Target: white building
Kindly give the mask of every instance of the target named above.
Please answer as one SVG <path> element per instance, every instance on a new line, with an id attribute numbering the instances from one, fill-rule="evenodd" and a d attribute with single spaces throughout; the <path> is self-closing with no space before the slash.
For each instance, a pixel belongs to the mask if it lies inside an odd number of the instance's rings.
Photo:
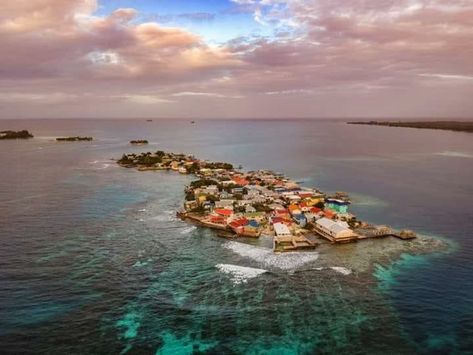
<path id="1" fill-rule="evenodd" d="M 208 185 L 203 191 L 204 193 L 212 195 L 217 195 L 219 191 L 217 186 L 215 185 Z"/>
<path id="2" fill-rule="evenodd" d="M 280 223 L 276 223 L 273 225 L 276 235 L 276 236 L 280 237 L 287 236 L 291 236 L 291 233 L 289 229 L 286 224 Z"/>
<path id="3" fill-rule="evenodd" d="M 326 218 L 319 218 L 315 223 L 316 228 L 318 233 L 324 237 L 334 242 L 346 242 L 356 240 L 357 236 L 352 230 L 348 228 L 346 224 L 342 224 L 339 222 Z"/>

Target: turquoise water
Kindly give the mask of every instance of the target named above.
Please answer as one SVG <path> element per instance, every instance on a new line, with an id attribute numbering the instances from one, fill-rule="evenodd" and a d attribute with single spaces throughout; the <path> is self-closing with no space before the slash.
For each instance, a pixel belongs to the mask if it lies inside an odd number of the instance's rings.
<path id="1" fill-rule="evenodd" d="M 300 121 L 197 121 L 194 126 L 185 121 L 146 122 L 142 121 L 43 121 L 4 121 L 1 128 L 30 129 L 36 136 L 34 140 L 1 142 L 0 170 L 0 344 L 3 353 L 87 353 L 174 354 L 207 353 L 250 354 L 372 353 L 468 353 L 473 347 L 473 322 L 472 209 L 473 145 L 470 135 L 452 132 L 350 126 L 339 123 Z M 353 209 L 359 216 L 370 221 L 415 229 L 425 235 L 437 235 L 450 243 L 449 250 L 419 255 L 424 248 L 439 249 L 428 240 L 411 244 L 390 240 L 369 241 L 335 248 L 320 248 L 316 254 L 274 259 L 266 254 L 267 239 L 252 248 L 218 238 L 209 230 L 194 227 L 174 218 L 183 198 L 183 188 L 192 178 L 172 173 L 142 173 L 117 167 L 110 159 L 120 157 L 122 153 L 145 149 L 189 152 L 203 158 L 242 164 L 245 169 L 268 168 L 286 173 L 309 186 L 317 186 L 326 191 L 344 190 L 354 195 Z M 62 135 L 91 135 L 97 138 L 92 142 L 56 144 L 50 137 Z M 130 147 L 127 141 L 144 137 L 152 143 L 147 147 Z M 239 275 L 236 266 L 253 268 Z M 254 269 L 263 269 L 267 272 L 253 276 Z"/>

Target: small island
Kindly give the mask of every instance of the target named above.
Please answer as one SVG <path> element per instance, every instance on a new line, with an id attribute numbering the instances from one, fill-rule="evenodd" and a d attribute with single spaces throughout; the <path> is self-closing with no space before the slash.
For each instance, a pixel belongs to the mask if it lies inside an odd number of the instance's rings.
<path id="1" fill-rule="evenodd" d="M 60 137 L 56 138 L 56 141 L 61 142 L 67 142 L 84 141 L 92 141 L 93 139 L 93 137 L 79 136 L 72 136 L 70 137 Z"/>
<path id="2" fill-rule="evenodd" d="M 24 139 L 33 138 L 33 135 L 27 130 L 14 131 L 10 130 L 5 130 L 7 131 L 0 131 L 0 139 Z"/>
<path id="3" fill-rule="evenodd" d="M 149 143 L 148 140 L 142 139 L 140 140 L 131 140 L 129 143 L 133 145 L 145 145 Z"/>
<path id="4" fill-rule="evenodd" d="M 446 130 L 457 131 L 473 133 L 473 121 L 355 121 L 353 122 L 347 122 L 348 124 L 365 125 L 385 126 L 392 127 L 420 128 L 421 129 L 431 129 Z"/>
<path id="5" fill-rule="evenodd" d="M 185 188 L 185 199 L 182 210 L 176 213 L 181 219 L 216 230 L 219 237 L 236 238 L 240 237 L 255 238 L 265 235 L 273 238 L 273 251 L 282 252 L 306 249 L 314 249 L 323 241 L 335 244 L 353 242 L 369 238 L 394 237 L 404 240 L 416 238 L 416 234 L 408 230 L 397 231 L 387 226 L 371 224 L 360 220 L 348 210 L 351 203 L 349 196 L 342 192 L 327 194 L 315 188 L 302 187 L 298 183 L 282 174 L 267 170 L 250 171 L 246 172 L 234 169 L 233 165 L 229 163 L 200 160 L 191 155 L 171 153 L 159 151 L 137 154 L 124 154 L 117 162 L 121 167 L 134 168 L 140 171 L 157 171 L 161 170 L 174 171 L 184 174 L 193 174 L 199 178 Z"/>

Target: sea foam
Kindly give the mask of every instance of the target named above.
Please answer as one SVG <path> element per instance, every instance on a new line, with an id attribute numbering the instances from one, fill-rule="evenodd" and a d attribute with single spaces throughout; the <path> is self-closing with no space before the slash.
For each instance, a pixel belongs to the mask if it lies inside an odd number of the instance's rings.
<path id="1" fill-rule="evenodd" d="M 186 228 L 181 231 L 180 234 L 188 234 L 197 229 L 197 227 L 196 226 L 193 226 Z"/>
<path id="2" fill-rule="evenodd" d="M 239 266 L 230 264 L 217 264 L 215 267 L 220 271 L 231 276 L 231 279 L 234 284 L 238 284 L 245 283 L 250 279 L 254 278 L 262 274 L 267 272 L 267 270 L 255 268 Z"/>
<path id="3" fill-rule="evenodd" d="M 344 275 L 349 275 L 353 272 L 349 269 L 344 267 L 340 267 L 334 266 L 329 268 Z"/>
<path id="4" fill-rule="evenodd" d="M 224 244 L 225 248 L 230 250 L 243 257 L 247 257 L 256 261 L 265 267 L 271 267 L 286 270 L 296 269 L 307 263 L 317 260 L 319 255 L 317 252 L 291 252 L 279 254 L 275 254 L 271 249 L 263 248 L 237 242 L 231 241 Z"/>

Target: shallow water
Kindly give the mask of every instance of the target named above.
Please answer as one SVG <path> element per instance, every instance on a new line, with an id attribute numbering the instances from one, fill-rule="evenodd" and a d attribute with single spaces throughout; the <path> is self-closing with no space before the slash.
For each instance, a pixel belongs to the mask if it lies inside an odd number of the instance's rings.
<path id="1" fill-rule="evenodd" d="M 340 353 L 466 353 L 473 348 L 473 264 L 472 214 L 473 142 L 470 134 L 463 133 L 352 125 L 314 121 L 197 121 L 194 126 L 185 121 L 2 121 L 2 129 L 29 129 L 37 137 L 29 141 L 0 141 L 0 285 L 0 342 L 2 353 L 151 353 L 169 354 L 198 352 L 267 354 Z M 253 246 L 217 238 L 210 230 L 193 227 L 175 218 L 174 212 L 182 203 L 183 189 L 192 177 L 162 172 L 141 173 L 117 167 L 111 159 L 120 157 L 122 153 L 146 150 L 185 151 L 204 158 L 242 164 L 245 169 L 270 168 L 327 191 L 344 190 L 354 195 L 352 208 L 363 220 L 409 228 L 449 243 L 449 249 L 423 238 L 411 244 L 389 239 L 362 242 L 333 248 L 323 245 L 314 253 L 285 254 L 278 258 L 266 248 L 271 245 L 264 237 Z M 94 142 L 56 143 L 50 138 L 64 135 L 90 135 L 97 138 Z M 132 147 L 126 142 L 142 137 L 153 143 L 146 147 Z M 418 254 L 424 248 L 436 249 L 438 253 Z"/>

